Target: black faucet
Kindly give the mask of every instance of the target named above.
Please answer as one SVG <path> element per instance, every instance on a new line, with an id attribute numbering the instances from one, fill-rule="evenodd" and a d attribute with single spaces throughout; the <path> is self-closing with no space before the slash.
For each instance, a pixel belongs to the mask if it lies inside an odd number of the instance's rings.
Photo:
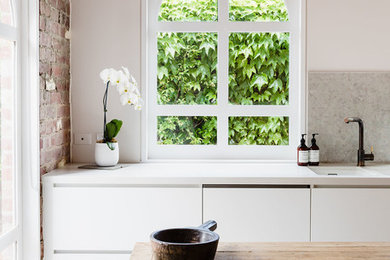
<path id="1" fill-rule="evenodd" d="M 365 161 L 370 160 L 368 161 L 373 161 L 374 159 L 373 149 L 371 147 L 371 152 L 370 154 L 366 154 L 364 150 L 364 129 L 363 122 L 360 118 L 356 117 L 348 117 L 344 119 L 344 121 L 345 123 L 356 122 L 359 124 L 359 144 L 358 157 L 358 161 L 357 165 L 359 166 L 363 166 L 365 165 Z"/>

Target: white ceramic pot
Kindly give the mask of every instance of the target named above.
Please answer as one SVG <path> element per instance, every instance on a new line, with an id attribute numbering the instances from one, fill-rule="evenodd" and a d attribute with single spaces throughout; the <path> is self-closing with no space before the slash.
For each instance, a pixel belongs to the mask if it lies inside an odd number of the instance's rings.
<path id="1" fill-rule="evenodd" d="M 112 146 L 116 149 L 112 150 L 111 150 L 106 143 L 96 143 L 95 146 L 95 163 L 99 166 L 114 166 L 118 163 L 119 159 L 119 147 L 118 143 L 112 143 Z"/>

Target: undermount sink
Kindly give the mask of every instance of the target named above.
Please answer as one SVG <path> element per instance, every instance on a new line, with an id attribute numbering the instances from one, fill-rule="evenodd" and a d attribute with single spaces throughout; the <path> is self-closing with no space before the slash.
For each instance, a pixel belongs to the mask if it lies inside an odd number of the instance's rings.
<path id="1" fill-rule="evenodd" d="M 360 167 L 344 166 L 327 166 L 323 167 L 319 166 L 321 167 L 309 167 L 312 171 L 318 175 L 325 176 L 332 176 L 353 177 L 368 177 L 383 176 L 383 174 L 373 171 L 368 170 Z"/>
<path id="2" fill-rule="evenodd" d="M 390 164 L 375 164 L 377 165 L 368 166 L 366 167 L 367 171 L 369 169 L 371 171 L 376 172 L 380 174 L 382 174 L 386 176 L 390 176 Z"/>

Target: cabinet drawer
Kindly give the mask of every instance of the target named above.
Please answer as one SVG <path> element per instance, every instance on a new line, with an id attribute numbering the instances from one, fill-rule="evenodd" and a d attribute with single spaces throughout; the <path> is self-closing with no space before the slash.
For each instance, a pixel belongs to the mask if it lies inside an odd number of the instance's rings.
<path id="1" fill-rule="evenodd" d="M 56 250 L 132 250 L 134 243 L 140 241 L 149 241 L 149 235 L 155 230 L 164 228 L 190 226 L 196 226 L 202 223 L 201 209 L 202 211 L 201 187 L 122 187 L 53 187 L 51 205 L 47 207 L 51 210 L 49 225 L 49 239 L 53 239 L 51 249 Z"/>
<path id="2" fill-rule="evenodd" d="M 228 242 L 247 242 L 270 241 L 310 241 L 310 188 L 204 188 L 204 220 L 212 219 L 216 220 L 218 224 L 217 232 L 221 237 L 221 241 Z"/>
<path id="3" fill-rule="evenodd" d="M 342 242 L 367 241 L 390 241 L 390 189 L 346 188 L 319 188 L 312 191 L 312 241 L 338 241 Z"/>
<path id="4" fill-rule="evenodd" d="M 55 254 L 52 259 L 53 260 L 129 260 L 130 258 L 130 254 Z"/>

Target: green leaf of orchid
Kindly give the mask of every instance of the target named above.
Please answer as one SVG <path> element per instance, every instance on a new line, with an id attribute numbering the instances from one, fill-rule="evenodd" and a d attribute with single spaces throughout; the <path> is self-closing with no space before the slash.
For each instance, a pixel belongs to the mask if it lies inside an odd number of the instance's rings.
<path id="1" fill-rule="evenodd" d="M 106 142 L 110 142 L 114 137 L 116 137 L 119 132 L 121 128 L 123 123 L 122 121 L 117 119 L 113 119 L 112 121 L 106 124 L 105 138 Z"/>
<path id="2" fill-rule="evenodd" d="M 112 142 L 108 142 L 106 143 L 110 150 L 115 150 L 115 147 Z"/>

